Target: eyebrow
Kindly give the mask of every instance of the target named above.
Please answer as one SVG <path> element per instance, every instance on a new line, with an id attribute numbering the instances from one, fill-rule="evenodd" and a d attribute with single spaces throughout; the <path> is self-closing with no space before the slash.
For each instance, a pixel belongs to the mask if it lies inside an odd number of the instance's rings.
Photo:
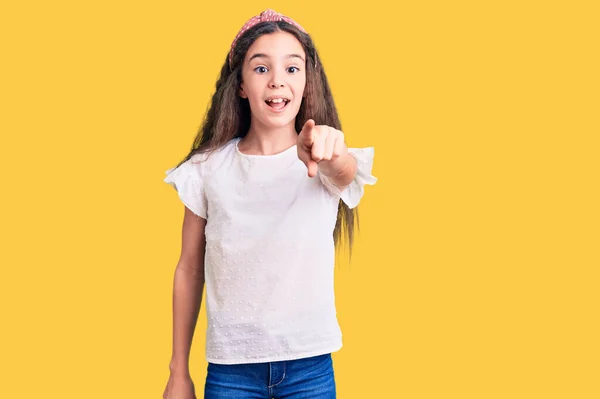
<path id="1" fill-rule="evenodd" d="M 268 59 L 272 58 L 268 55 L 263 53 L 255 53 L 257 54 L 254 54 L 249 58 L 248 62 L 252 61 L 255 58 L 264 58 Z M 305 61 L 303 57 L 301 55 L 297 54 L 289 54 L 284 57 L 285 58 L 300 58 L 303 62 Z"/>

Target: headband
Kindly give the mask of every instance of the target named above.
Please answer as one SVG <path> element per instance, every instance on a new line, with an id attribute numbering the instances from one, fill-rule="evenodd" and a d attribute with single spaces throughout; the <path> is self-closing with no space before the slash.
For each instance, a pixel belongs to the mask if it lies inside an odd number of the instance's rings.
<path id="1" fill-rule="evenodd" d="M 230 70 L 232 70 L 232 63 L 233 51 L 238 40 L 241 35 L 246 31 L 250 29 L 256 25 L 263 22 L 272 21 L 284 21 L 296 27 L 303 32 L 307 33 L 305 29 L 296 22 L 290 18 L 283 15 L 277 12 L 272 9 L 267 9 L 259 15 L 253 17 L 246 22 L 240 30 L 232 43 L 229 55 L 229 60 Z"/>

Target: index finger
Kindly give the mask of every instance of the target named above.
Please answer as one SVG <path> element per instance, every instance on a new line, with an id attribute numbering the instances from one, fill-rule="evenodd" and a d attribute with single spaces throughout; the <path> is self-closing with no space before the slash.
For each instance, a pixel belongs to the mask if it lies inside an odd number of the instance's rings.
<path id="1" fill-rule="evenodd" d="M 315 121 L 312 119 L 308 119 L 303 126 L 301 133 L 302 134 L 304 135 L 303 140 L 303 144 L 307 146 L 308 147 L 312 146 L 312 145 L 314 141 L 314 131 Z"/>

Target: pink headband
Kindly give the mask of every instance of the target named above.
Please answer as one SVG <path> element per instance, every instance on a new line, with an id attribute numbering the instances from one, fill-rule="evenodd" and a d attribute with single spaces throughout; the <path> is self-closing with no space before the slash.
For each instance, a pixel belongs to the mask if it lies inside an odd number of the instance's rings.
<path id="1" fill-rule="evenodd" d="M 295 26 L 300 30 L 305 33 L 307 33 L 305 29 L 292 19 L 274 11 L 273 9 L 267 9 L 257 16 L 255 16 L 248 20 L 240 30 L 232 43 L 229 55 L 229 60 L 230 70 L 232 70 L 232 63 L 233 51 L 238 40 L 241 35 L 246 31 L 250 29 L 256 25 L 262 22 L 271 21 L 284 21 Z"/>

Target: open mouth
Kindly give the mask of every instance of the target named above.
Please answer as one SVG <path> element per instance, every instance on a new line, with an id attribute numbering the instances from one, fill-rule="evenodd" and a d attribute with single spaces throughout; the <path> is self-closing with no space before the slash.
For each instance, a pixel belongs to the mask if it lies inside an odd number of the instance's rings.
<path id="1" fill-rule="evenodd" d="M 284 109 L 290 101 L 291 100 L 281 98 L 280 99 L 266 100 L 265 103 L 272 109 L 276 111 L 280 111 Z"/>

